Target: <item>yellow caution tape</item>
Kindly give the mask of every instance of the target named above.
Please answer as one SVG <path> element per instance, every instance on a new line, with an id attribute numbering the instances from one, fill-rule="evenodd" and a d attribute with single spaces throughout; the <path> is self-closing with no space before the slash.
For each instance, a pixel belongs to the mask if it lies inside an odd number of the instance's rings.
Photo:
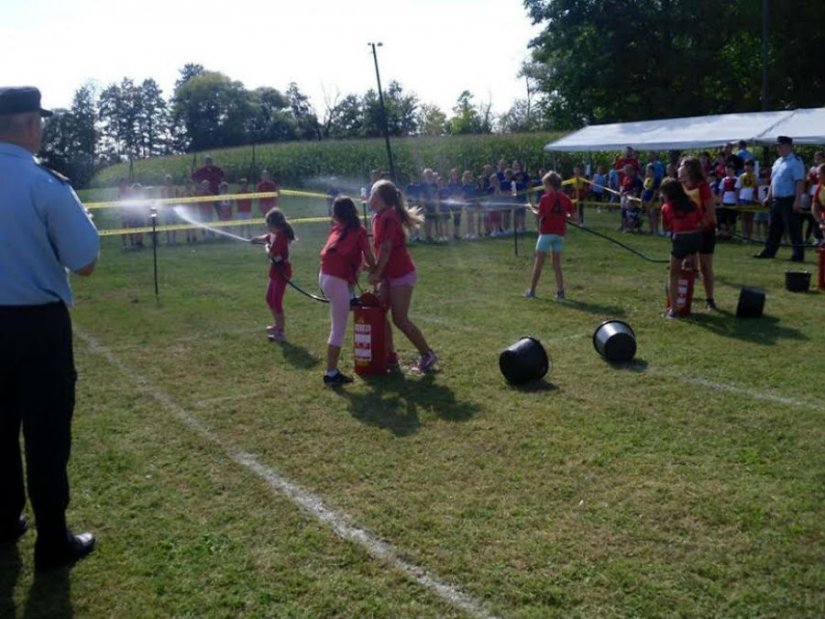
<path id="1" fill-rule="evenodd" d="M 327 194 L 284 189 L 273 192 L 263 192 L 209 195 L 205 196 L 197 196 L 162 198 L 145 197 L 139 198 L 128 198 L 123 200 L 92 202 L 83 204 L 88 210 L 119 207 L 138 207 L 171 205 L 194 204 L 206 202 L 211 203 L 224 200 L 247 200 L 267 198 L 276 198 L 280 196 L 290 196 L 320 198 L 330 198 Z"/>
<path id="2" fill-rule="evenodd" d="M 197 229 L 224 228 L 250 225 L 259 226 L 266 226 L 266 221 L 262 218 L 255 219 L 222 221 L 213 221 L 202 224 L 176 224 L 158 225 L 154 228 L 155 232 L 161 232 Z M 111 236 L 131 234 L 152 233 L 153 229 L 151 226 L 110 229 L 99 230 L 99 236 Z M 301 224 L 331 222 L 330 216 L 322 217 L 308 217 L 288 220 L 291 225 Z"/>

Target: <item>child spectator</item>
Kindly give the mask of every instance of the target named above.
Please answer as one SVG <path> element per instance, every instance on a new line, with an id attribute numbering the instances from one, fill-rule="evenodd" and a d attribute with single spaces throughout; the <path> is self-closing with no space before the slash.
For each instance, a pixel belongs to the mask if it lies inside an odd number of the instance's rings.
<path id="1" fill-rule="evenodd" d="M 571 179 L 571 196 L 574 202 L 577 206 L 578 214 L 578 220 L 584 225 L 584 201 L 587 195 L 588 185 L 582 174 L 582 167 L 577 165 L 573 170 L 573 175 Z"/>
<path id="2" fill-rule="evenodd" d="M 645 174 L 641 196 L 641 208 L 647 215 L 650 234 L 658 234 L 658 229 L 659 209 L 654 205 L 654 201 L 658 187 L 658 183 L 656 179 L 656 166 L 652 163 L 648 163 L 645 167 Z"/>
<path id="3" fill-rule="evenodd" d="M 196 190 L 196 196 L 203 199 L 198 202 L 198 222 L 202 224 L 202 238 L 204 239 L 213 237 L 215 235 L 208 229 L 208 225 L 211 220 L 211 214 L 213 209 L 211 200 L 205 200 L 204 197 L 213 195 L 208 180 L 202 180 Z"/>
<path id="4" fill-rule="evenodd" d="M 462 184 L 459 178 L 457 167 L 450 170 L 449 181 L 446 188 L 447 202 L 452 218 L 453 234 L 453 238 L 458 241 L 461 237 L 460 230 L 462 207 Z"/>
<path id="5" fill-rule="evenodd" d="M 821 235 L 820 238 L 820 245 L 823 245 L 822 236 L 825 236 L 825 162 L 818 167 L 817 172 L 818 182 L 812 200 L 812 216 L 819 227 Z"/>
<path id="6" fill-rule="evenodd" d="M 232 217 L 232 200 L 230 199 L 223 198 L 216 203 L 217 207 L 217 215 L 219 221 L 230 221 Z M 222 181 L 219 186 L 219 196 L 225 196 L 229 194 L 229 186 L 226 181 Z"/>
<path id="7" fill-rule="evenodd" d="M 759 172 L 757 180 L 757 198 L 759 210 L 754 215 L 755 232 L 756 236 L 760 240 L 767 240 L 769 217 L 769 209 L 765 204 L 770 187 L 771 173 L 770 169 L 764 169 Z"/>
<path id="8" fill-rule="evenodd" d="M 812 235 L 817 241 L 817 245 L 823 241 L 823 235 L 819 226 L 816 222 L 812 214 L 812 207 L 815 195 L 820 182 L 819 168 L 825 161 L 825 152 L 821 151 L 817 151 L 814 155 L 814 165 L 810 168 L 805 181 L 805 193 L 802 197 L 802 225 L 806 222 L 808 224 L 803 237 L 805 242 L 809 242 Z"/>
<path id="9" fill-rule="evenodd" d="M 725 170 L 725 175 L 719 182 L 719 193 L 721 206 L 718 214 L 719 236 L 721 240 L 731 240 L 735 232 L 735 227 L 737 219 L 737 213 L 736 209 L 738 202 L 738 195 L 737 186 L 738 180 L 734 163 L 727 163 Z"/>
<path id="10" fill-rule="evenodd" d="M 754 213 L 752 209 L 755 208 L 756 202 L 757 178 L 754 172 L 754 159 L 745 159 L 744 168 L 744 173 L 737 178 L 736 188 L 738 191 L 738 204 L 746 209 L 742 211 L 742 228 L 745 239 L 751 239 L 753 235 L 753 231 Z"/>
<path id="11" fill-rule="evenodd" d="M 555 172 L 551 171 L 543 177 L 545 193 L 540 200 L 538 208 L 530 207 L 539 218 L 539 236 L 536 244 L 534 265 L 532 271 L 530 288 L 525 292 L 525 298 L 534 298 L 538 283 L 548 251 L 552 251 L 552 262 L 556 284 L 556 300 L 565 300 L 565 295 L 561 261 L 561 253 L 563 249 L 566 230 L 566 220 L 574 216 L 576 209 L 571 200 L 561 191 L 562 185 L 561 177 Z"/>
<path id="12" fill-rule="evenodd" d="M 604 201 L 605 195 L 605 188 L 608 184 L 608 179 L 603 165 L 597 165 L 596 172 L 593 176 L 592 194 L 595 202 L 600 202 Z"/>
<path id="13" fill-rule="evenodd" d="M 288 281 L 292 276 L 292 269 L 289 260 L 289 243 L 295 240 L 294 230 L 280 210 L 275 206 L 264 216 L 269 233 L 250 239 L 252 244 L 264 244 L 270 261 L 269 276 L 269 282 L 266 294 L 266 301 L 273 315 L 274 323 L 266 327 L 269 341 L 286 342 L 285 329 L 285 317 L 283 307 L 283 299 Z"/>
<path id="14" fill-rule="evenodd" d="M 609 169 L 608 176 L 608 187 L 610 190 L 610 202 L 614 203 L 619 201 L 619 194 L 621 189 L 618 169 L 615 166 L 619 159 L 618 155 L 614 160 L 614 166 Z"/>
<path id="15" fill-rule="evenodd" d="M 621 183 L 621 213 L 622 219 L 620 230 L 627 232 L 635 231 L 639 229 L 640 225 L 640 196 L 643 190 L 643 184 L 641 179 L 636 175 L 636 171 L 634 167 L 628 164 L 624 169 L 624 174 Z"/>
<path id="16" fill-rule="evenodd" d="M 261 173 L 260 180 L 256 188 L 258 193 L 268 193 L 277 192 L 278 188 L 276 184 L 272 179 L 268 170 L 264 169 Z M 265 217 L 271 209 L 277 207 L 278 201 L 277 195 L 273 197 L 265 197 L 259 199 L 259 207 L 261 214 Z"/>
<path id="17" fill-rule="evenodd" d="M 251 220 L 252 214 L 252 200 L 247 198 L 240 198 L 236 200 L 237 219 L 247 221 Z M 249 187 L 248 182 L 246 178 L 241 178 L 239 182 L 238 194 L 246 194 L 251 193 Z M 251 227 L 248 223 L 240 226 L 240 235 L 247 239 L 251 232 Z"/>
<path id="18" fill-rule="evenodd" d="M 462 199 L 467 221 L 467 232 L 465 236 L 466 239 L 476 239 L 482 233 L 481 228 L 482 223 L 480 219 L 476 217 L 478 210 L 477 200 L 478 192 L 478 186 L 470 170 L 465 170 L 462 175 L 461 189 L 462 193 Z"/>

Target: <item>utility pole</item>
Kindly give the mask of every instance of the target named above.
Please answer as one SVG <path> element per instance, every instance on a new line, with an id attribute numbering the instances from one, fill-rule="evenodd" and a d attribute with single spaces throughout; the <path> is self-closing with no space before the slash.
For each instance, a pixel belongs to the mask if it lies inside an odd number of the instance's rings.
<path id="1" fill-rule="evenodd" d="M 371 48 L 374 59 L 379 99 L 382 115 L 383 132 L 384 134 L 388 158 L 390 178 L 395 182 L 396 176 L 390 142 L 387 115 L 382 90 L 378 65 L 376 48 L 384 45 L 380 42 L 369 42 L 368 44 Z"/>

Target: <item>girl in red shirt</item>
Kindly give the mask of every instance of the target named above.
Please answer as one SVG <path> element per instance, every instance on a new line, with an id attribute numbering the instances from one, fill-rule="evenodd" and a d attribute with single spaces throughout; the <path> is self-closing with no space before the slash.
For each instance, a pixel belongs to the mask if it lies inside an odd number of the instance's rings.
<path id="1" fill-rule="evenodd" d="M 323 379 L 325 384 L 335 386 L 352 382 L 352 378 L 341 373 L 337 365 L 346 328 L 350 304 L 350 287 L 356 283 L 356 276 L 364 259 L 371 270 L 375 267 L 375 262 L 365 229 L 361 223 L 356 205 L 350 197 L 340 196 L 333 201 L 332 208 L 333 226 L 320 255 L 321 261 L 319 276 L 320 287 L 330 302 L 331 331 L 328 339 L 326 372 Z"/>
<path id="2" fill-rule="evenodd" d="M 689 197 L 678 180 L 671 178 L 664 178 L 660 187 L 661 195 L 665 201 L 661 209 L 663 229 L 672 233 L 672 245 L 669 269 L 668 290 L 673 291 L 677 290 L 680 269 L 683 261 L 690 259 L 700 250 L 702 243 L 702 213 Z M 670 318 L 674 318 L 679 314 L 671 307 L 665 315 Z"/>
<path id="3" fill-rule="evenodd" d="M 269 282 L 266 295 L 266 301 L 272 312 L 275 323 L 266 327 L 269 341 L 285 342 L 285 319 L 282 302 L 288 281 L 292 276 L 292 271 L 289 259 L 289 243 L 295 240 L 294 231 L 279 208 L 272 208 L 266 215 L 265 220 L 270 233 L 249 239 L 252 244 L 265 244 L 270 263 L 269 276 Z"/>
<path id="4" fill-rule="evenodd" d="M 702 216 L 702 242 L 699 252 L 699 261 L 706 298 L 706 309 L 717 309 L 713 296 L 714 290 L 713 256 L 715 249 L 715 231 L 717 222 L 713 194 L 704 174 L 700 160 L 694 157 L 686 157 L 682 161 L 678 171 L 678 178 L 691 200 L 698 206 Z"/>
<path id="5" fill-rule="evenodd" d="M 539 236 L 537 240 L 530 287 L 525 293 L 525 298 L 534 298 L 536 289 L 548 251 L 552 251 L 552 261 L 557 288 L 556 299 L 561 301 L 565 298 L 561 260 L 561 252 L 563 248 L 566 231 L 566 220 L 576 215 L 576 208 L 570 198 L 561 191 L 562 185 L 561 177 L 555 172 L 551 171 L 544 175 L 542 179 L 544 190 L 544 194 L 541 198 L 537 209 L 531 206 L 532 211 L 539 216 Z"/>
<path id="6" fill-rule="evenodd" d="M 416 367 L 419 372 L 426 373 L 432 370 L 437 362 L 437 356 L 429 346 L 420 330 L 408 317 L 413 288 L 417 280 L 417 272 L 406 246 L 407 233 L 420 225 L 423 219 L 419 209 L 407 209 L 402 193 L 390 180 L 380 180 L 373 185 L 369 200 L 370 208 L 376 212 L 373 221 L 373 240 L 377 263 L 369 278 L 370 284 L 379 285 L 379 294 L 385 304 L 389 305 L 393 322 L 416 347 L 421 355 Z M 387 320 L 388 365 L 392 368 L 398 366 L 390 325 Z"/>

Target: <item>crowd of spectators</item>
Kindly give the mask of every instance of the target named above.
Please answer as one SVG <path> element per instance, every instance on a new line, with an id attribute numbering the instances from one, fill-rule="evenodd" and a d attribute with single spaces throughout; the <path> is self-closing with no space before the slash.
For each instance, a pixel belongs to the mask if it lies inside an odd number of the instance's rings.
<path id="1" fill-rule="evenodd" d="M 425 219 L 421 231 L 411 238 L 418 242 L 447 242 L 453 240 L 495 237 L 526 232 L 527 206 L 538 203 L 542 192 L 541 179 L 546 172 L 541 168 L 532 176 L 521 161 L 501 158 L 496 165 L 489 164 L 476 171 L 454 167 L 442 173 L 426 167 L 403 187 L 407 202 L 421 209 Z M 629 147 L 613 158 L 611 165 L 576 165 L 563 183 L 564 190 L 577 205 L 580 222 L 584 224 L 586 208 L 619 212 L 618 231 L 665 235 L 660 220 L 661 198 L 659 190 L 664 177 L 677 178 L 677 157 L 665 163 L 658 151 L 649 151 L 644 157 Z M 712 191 L 717 211 L 717 240 L 726 241 L 738 237 L 755 240 L 767 239 L 770 209 L 762 205 L 770 187 L 770 168 L 761 166 L 743 140 L 736 148 L 732 142 L 714 152 L 703 152 L 697 155 Z M 157 197 L 168 198 L 217 196 L 215 200 L 175 209 L 164 209 L 159 224 L 177 224 L 187 220 L 201 223 L 253 219 L 253 198 L 220 199 L 221 194 L 235 194 L 276 192 L 278 187 L 267 170 L 262 170 L 258 184 L 252 186 L 244 177 L 232 192 L 222 169 L 207 155 L 203 163 L 183 185 L 175 186 L 169 176 Z M 822 231 L 811 214 L 811 207 L 819 179 L 817 169 L 825 160 L 825 154 L 819 150 L 807 174 L 802 202 L 802 220 L 806 222 L 805 241 L 822 242 Z M 148 195 L 138 183 L 130 186 L 121 180 L 117 199 L 127 201 L 121 212 L 125 229 L 146 225 L 145 207 L 132 206 Z M 276 196 L 256 199 L 261 218 L 279 202 Z M 124 246 L 140 248 L 143 244 L 143 234 L 125 234 L 123 240 Z M 388 175 L 375 168 L 370 175 L 370 184 L 362 189 L 361 200 L 366 200 L 371 184 Z M 250 224 L 240 224 L 240 235 L 249 236 L 254 232 Z M 194 230 L 186 229 L 186 242 L 197 242 L 198 236 Z M 177 233 L 173 230 L 166 233 L 166 243 L 177 243 Z M 330 205 L 340 189 L 331 186 L 328 191 Z M 200 232 L 200 238 L 209 238 L 211 233 L 205 229 Z"/>

